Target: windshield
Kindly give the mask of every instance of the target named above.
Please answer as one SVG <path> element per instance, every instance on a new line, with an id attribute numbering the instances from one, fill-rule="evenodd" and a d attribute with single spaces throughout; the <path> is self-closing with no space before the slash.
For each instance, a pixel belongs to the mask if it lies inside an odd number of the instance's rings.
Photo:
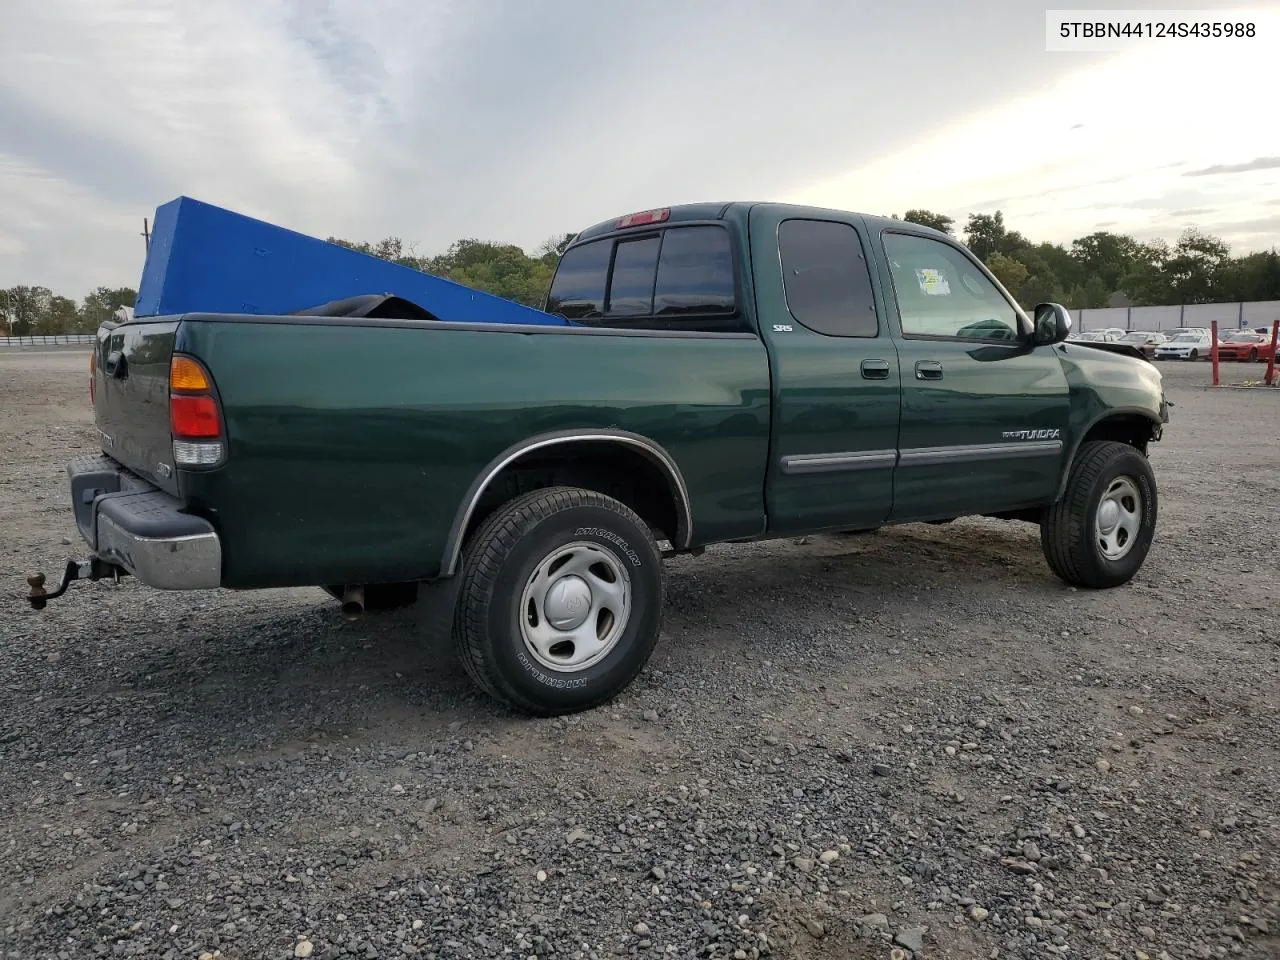
<path id="1" fill-rule="evenodd" d="M 1095 332 L 1081 332 L 1077 339 L 1083 341 L 1096 341 L 1102 339 L 1102 334 Z"/>
<path id="2" fill-rule="evenodd" d="M 1250 342 L 1256 339 L 1258 335 L 1251 333 L 1230 333 L 1222 338 L 1224 342 Z"/>
<path id="3" fill-rule="evenodd" d="M 1174 342 L 1195 342 L 1201 339 L 1200 334 L 1184 333 L 1174 337 Z"/>
<path id="4" fill-rule="evenodd" d="M 1136 332 L 1127 334 L 1124 338 L 1125 341 L 1130 342 L 1144 342 L 1148 339 L 1149 335 L 1145 333 Z"/>

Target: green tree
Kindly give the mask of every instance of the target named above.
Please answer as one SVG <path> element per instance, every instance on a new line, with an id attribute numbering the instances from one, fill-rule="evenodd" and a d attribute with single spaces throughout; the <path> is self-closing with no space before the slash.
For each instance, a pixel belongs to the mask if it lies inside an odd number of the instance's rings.
<path id="1" fill-rule="evenodd" d="M 973 253 L 985 262 L 994 253 L 1001 252 L 1007 237 L 1002 211 L 996 211 L 995 215 L 979 214 L 970 214 L 965 231 L 965 243 Z"/>
<path id="2" fill-rule="evenodd" d="M 1270 251 L 1251 254 L 1231 260 L 1222 266 L 1220 273 L 1220 291 L 1224 299 L 1230 301 L 1257 301 L 1280 300 L 1280 254 L 1274 249 Z"/>
<path id="3" fill-rule="evenodd" d="M 120 307 L 134 307 L 138 293 L 130 287 L 114 288 L 99 286 L 85 297 L 79 310 L 79 316 L 74 329 L 84 332 L 95 332 L 101 324 L 111 319 Z"/>
<path id="4" fill-rule="evenodd" d="M 12 336 L 25 336 L 39 333 L 42 327 L 47 326 L 53 293 L 47 288 L 39 286 L 18 285 L 4 291 L 4 311 Z"/>
<path id="5" fill-rule="evenodd" d="M 1208 303 L 1220 299 L 1220 288 L 1225 269 L 1229 262 L 1229 246 L 1217 238 L 1194 229 L 1183 232 L 1171 255 L 1164 263 L 1164 271 L 1168 276 L 1175 303 Z"/>
<path id="6" fill-rule="evenodd" d="M 1119 286 L 1137 306 L 1150 305 L 1168 305 L 1176 302 L 1170 276 L 1165 267 L 1172 254 L 1168 244 L 1162 239 L 1139 245 L 1133 266 L 1121 280 Z"/>
<path id="7" fill-rule="evenodd" d="M 988 266 L 1003 286 L 1013 295 L 1020 300 L 1018 293 L 1031 276 L 1027 267 L 1019 261 L 995 251 L 986 261 Z"/>
<path id="8" fill-rule="evenodd" d="M 1131 237 L 1104 231 L 1100 231 L 1072 241 L 1071 257 L 1079 266 L 1083 276 L 1075 279 L 1084 280 L 1091 277 L 1097 277 L 1107 289 L 1108 294 L 1119 290 L 1121 281 L 1137 264 L 1142 251 L 1140 245 Z"/>
<path id="9" fill-rule="evenodd" d="M 951 235 L 954 221 L 951 217 L 924 209 L 914 208 L 906 211 L 902 219 L 906 221 L 929 227 Z"/>

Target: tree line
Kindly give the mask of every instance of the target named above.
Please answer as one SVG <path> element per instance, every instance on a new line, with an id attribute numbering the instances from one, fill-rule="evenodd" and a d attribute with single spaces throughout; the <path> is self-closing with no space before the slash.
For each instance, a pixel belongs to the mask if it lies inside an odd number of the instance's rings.
<path id="1" fill-rule="evenodd" d="M 1186 230 L 1173 245 L 1161 239 L 1144 243 L 1124 234 L 1097 231 L 1066 245 L 1032 241 L 1006 225 L 1002 213 L 970 214 L 961 238 L 1025 308 L 1050 300 L 1075 309 L 1129 304 L 1139 306 L 1270 300 L 1280 300 L 1280 255 L 1276 249 L 1234 257 L 1223 240 L 1195 229 Z M 456 240 L 444 253 L 423 257 L 397 236 L 373 243 L 329 237 L 328 241 L 530 306 L 541 306 L 560 255 L 576 236 L 568 232 L 546 240 L 530 254 L 517 245 L 469 239 Z M 92 332 L 121 306 L 133 306 L 137 293 L 132 289 L 99 287 L 78 303 L 38 285 L 0 289 L 0 316 L 12 336 Z M 927 210 L 913 208 L 898 218 L 956 235 L 953 218 Z"/>

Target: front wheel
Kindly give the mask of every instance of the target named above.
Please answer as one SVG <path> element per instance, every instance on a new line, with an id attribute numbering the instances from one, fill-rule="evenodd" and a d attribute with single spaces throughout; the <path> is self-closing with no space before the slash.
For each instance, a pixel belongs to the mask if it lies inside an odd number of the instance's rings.
<path id="1" fill-rule="evenodd" d="M 1158 503 L 1155 479 L 1147 457 L 1124 442 L 1090 441 L 1082 444 L 1071 467 L 1064 497 L 1046 510 L 1041 522 L 1042 551 L 1050 567 L 1067 584 L 1089 588 L 1110 588 L 1129 582 L 1142 566 L 1154 537 Z"/>
<path id="2" fill-rule="evenodd" d="M 1251 349 L 1248 358 L 1249 362 L 1257 363 L 1258 359 L 1258 351 L 1255 349 Z"/>
<path id="3" fill-rule="evenodd" d="M 595 491 L 567 486 L 531 491 L 504 504 L 482 524 L 465 549 L 455 633 L 461 660 L 474 682 L 491 696 L 525 713 L 546 716 L 576 712 L 603 704 L 625 689 L 647 663 L 658 640 L 663 614 L 664 590 L 660 551 L 647 525 L 625 504 Z"/>
<path id="4" fill-rule="evenodd" d="M 1192 349 L 1190 352 L 1188 360 L 1192 361 L 1196 361 L 1199 357 L 1198 350 Z"/>

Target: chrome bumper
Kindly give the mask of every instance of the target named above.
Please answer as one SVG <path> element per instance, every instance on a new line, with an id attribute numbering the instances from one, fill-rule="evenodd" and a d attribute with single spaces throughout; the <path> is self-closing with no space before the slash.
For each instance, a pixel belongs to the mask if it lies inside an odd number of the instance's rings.
<path id="1" fill-rule="evenodd" d="M 67 467 L 76 522 L 82 536 L 98 560 L 119 566 L 150 587 L 167 590 L 214 589 L 221 585 L 222 554 L 219 536 L 208 520 L 182 512 L 182 502 L 134 475 L 106 456 L 73 459 Z"/>

